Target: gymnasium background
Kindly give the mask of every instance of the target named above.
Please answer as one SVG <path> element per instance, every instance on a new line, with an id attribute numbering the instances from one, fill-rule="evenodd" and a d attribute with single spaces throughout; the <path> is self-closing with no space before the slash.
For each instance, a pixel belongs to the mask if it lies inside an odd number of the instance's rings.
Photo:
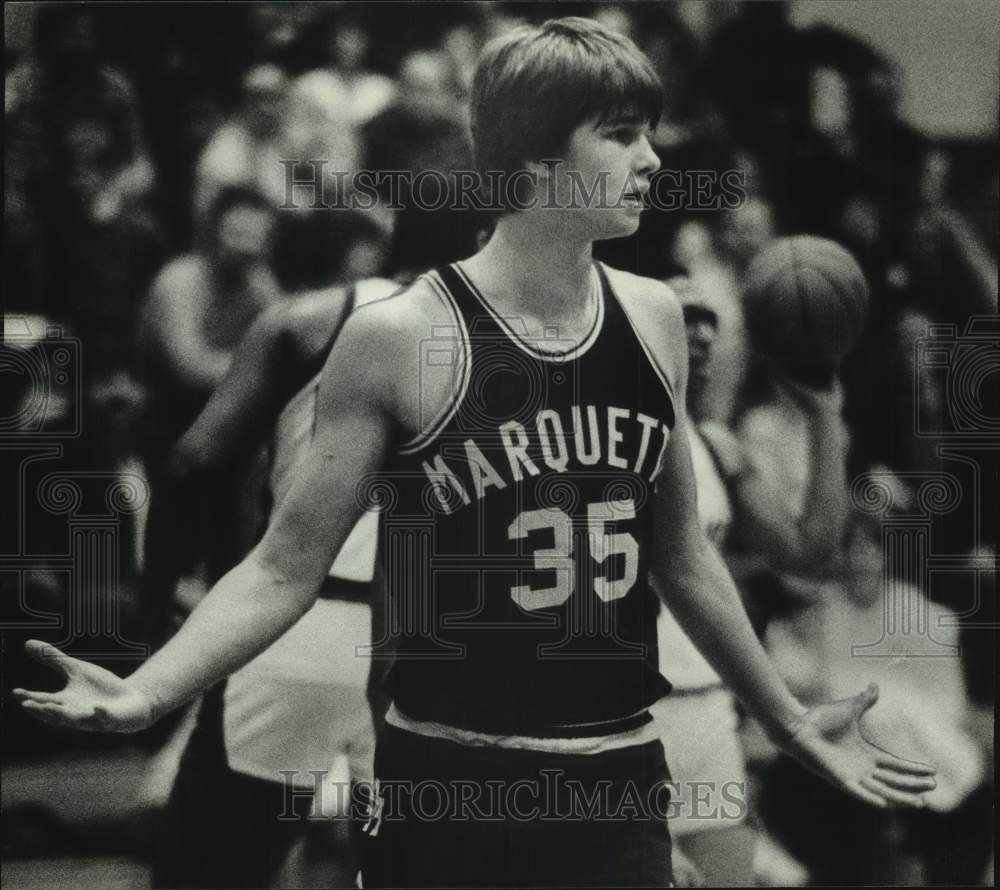
<path id="1" fill-rule="evenodd" d="M 465 133 L 468 89 L 476 54 L 485 40 L 522 20 L 583 13 L 630 34 L 663 74 L 668 99 L 654 139 L 664 167 L 678 171 L 741 171 L 746 198 L 737 209 L 648 212 L 636 237 L 599 246 L 608 262 L 656 277 L 693 269 L 735 309 L 719 334 L 740 344 L 739 281 L 749 258 L 779 234 L 806 232 L 837 239 L 854 251 L 870 281 L 874 306 L 867 334 L 841 370 L 850 435 L 849 480 L 882 479 L 896 504 L 868 513 L 887 536 L 918 528 L 923 549 L 906 571 L 924 596 L 959 616 L 961 702 L 951 702 L 964 741 L 978 750 L 981 770 L 955 835 L 955 856 L 968 858 L 978 881 L 992 883 L 991 857 L 994 707 L 997 402 L 998 23 L 995 4 L 973 0 L 849 3 L 804 0 L 790 3 L 63 4 L 5 4 L 4 323 L 0 428 L 3 473 L 0 614 L 2 637 L 2 872 L 5 887 L 147 887 L 150 850 L 188 721 L 182 714 L 135 738 L 64 733 L 26 721 L 10 698 L 10 688 L 48 682 L 20 653 L 25 638 L 43 638 L 125 673 L 201 593 L 202 567 L 191 566 L 173 604 L 154 601 L 144 579 L 145 515 L 158 461 L 211 389 L 173 378 L 148 360 L 153 349 L 190 349 L 184 329 L 148 334 L 162 270 L 180 255 L 212 258 L 210 202 L 227 185 L 250 186 L 273 204 L 279 229 L 285 182 L 268 157 L 333 157 L 346 169 L 458 171 L 472 164 Z M 367 275 L 401 276 L 472 252 L 484 218 L 471 211 L 429 211 L 410 205 L 394 213 L 342 213 L 330 227 L 328 285 Z M 736 426 L 753 383 L 753 346 L 718 370 L 718 421 Z M 761 885 L 798 875 L 774 838 L 758 868 Z M 256 311 L 250 304 L 226 309 L 224 340 L 231 345 Z M 294 271 L 275 263 L 273 300 L 301 288 Z M 954 490 L 943 505 L 920 488 L 946 477 Z M 932 883 L 936 870 L 925 863 L 902 876 L 905 883 Z M 881 843 L 905 847 L 913 838 L 890 830 Z"/>

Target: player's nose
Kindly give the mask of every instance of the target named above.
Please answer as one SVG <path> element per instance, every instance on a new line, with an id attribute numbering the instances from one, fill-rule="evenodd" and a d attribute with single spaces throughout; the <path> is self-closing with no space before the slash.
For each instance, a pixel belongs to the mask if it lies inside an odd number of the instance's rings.
<path id="1" fill-rule="evenodd" d="M 649 176 L 656 172 L 660 167 L 660 160 L 653 148 L 647 135 L 642 135 L 637 142 L 637 152 L 634 164 L 635 171 L 638 175 Z"/>

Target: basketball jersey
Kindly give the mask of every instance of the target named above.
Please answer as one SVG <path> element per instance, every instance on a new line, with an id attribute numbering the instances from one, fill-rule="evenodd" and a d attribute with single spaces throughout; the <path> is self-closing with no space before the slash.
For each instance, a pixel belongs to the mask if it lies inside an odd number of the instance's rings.
<path id="1" fill-rule="evenodd" d="M 658 622 L 658 640 L 660 652 L 660 667 L 676 690 L 692 691 L 721 685 L 721 679 L 680 626 L 666 605 L 662 605 Z M 697 493 L 699 522 L 713 545 L 721 547 L 732 520 L 732 513 L 728 492 L 717 462 L 701 433 L 692 425 L 689 437 L 693 470 Z"/>
<path id="2" fill-rule="evenodd" d="M 529 343 L 512 320 L 499 317 L 456 263 L 423 276 L 450 308 L 454 324 L 440 344 L 423 344 L 422 361 L 448 361 L 456 367 L 456 386 L 448 404 L 417 437 L 397 444 L 377 482 L 383 486 L 382 543 L 390 607 L 388 621 L 397 641 L 397 654 L 387 682 L 396 707 L 409 718 L 488 733 L 549 737 L 593 736 L 641 725 L 650 719 L 646 708 L 670 689 L 658 669 L 655 599 L 648 586 L 654 487 L 675 420 L 671 384 L 654 363 L 598 264 L 591 271 L 597 321 L 580 344 L 560 343 L 557 331 L 547 329 L 541 345 Z"/>

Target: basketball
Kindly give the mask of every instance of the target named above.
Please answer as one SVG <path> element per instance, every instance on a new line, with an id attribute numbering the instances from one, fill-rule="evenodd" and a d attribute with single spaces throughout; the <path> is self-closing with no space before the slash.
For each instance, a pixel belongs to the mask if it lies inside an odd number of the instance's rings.
<path id="1" fill-rule="evenodd" d="M 836 366 L 855 344 L 863 331 L 868 312 L 869 294 L 864 274 L 853 256 L 837 242 L 819 237 L 801 235 L 777 239 L 754 258 L 747 271 L 744 289 L 744 305 L 748 328 L 756 348 L 786 367 L 820 368 Z"/>

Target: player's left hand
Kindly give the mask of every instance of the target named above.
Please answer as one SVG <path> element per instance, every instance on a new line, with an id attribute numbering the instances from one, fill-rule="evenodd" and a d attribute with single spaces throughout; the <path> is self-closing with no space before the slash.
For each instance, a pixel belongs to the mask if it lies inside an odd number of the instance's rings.
<path id="1" fill-rule="evenodd" d="M 793 729 L 789 739 L 783 748 L 808 768 L 858 798 L 880 808 L 891 806 L 923 807 L 924 802 L 922 794 L 935 788 L 936 767 L 901 758 L 872 744 L 863 737 L 860 726 L 860 717 L 877 702 L 878 690 L 873 684 L 867 690 L 852 698 L 822 704 L 810 709 Z"/>

